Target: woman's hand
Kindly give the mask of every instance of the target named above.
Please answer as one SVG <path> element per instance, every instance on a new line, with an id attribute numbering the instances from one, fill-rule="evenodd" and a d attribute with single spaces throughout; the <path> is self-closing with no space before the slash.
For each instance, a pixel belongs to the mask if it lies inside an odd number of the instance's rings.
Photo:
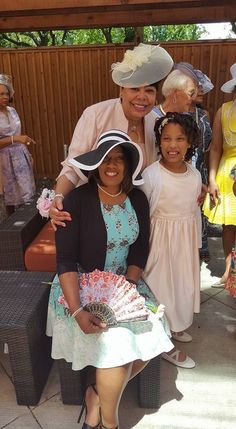
<path id="1" fill-rule="evenodd" d="M 36 144 L 36 142 L 31 138 L 27 135 L 17 135 L 13 136 L 14 139 L 14 142 L 19 143 L 20 143 L 24 144 L 28 146 L 32 143 L 32 144 Z"/>
<path id="2" fill-rule="evenodd" d="M 63 205 L 62 200 L 63 202 L 63 198 L 62 196 L 59 196 L 55 197 L 52 203 L 49 211 L 49 215 L 51 219 L 51 223 L 54 230 L 55 232 L 57 229 L 57 225 L 65 227 L 66 225 L 64 221 L 70 221 L 72 220 L 71 216 L 69 212 L 63 211 Z"/>
<path id="3" fill-rule="evenodd" d="M 220 197 L 219 188 L 216 182 L 212 182 L 209 184 L 208 191 L 210 195 L 210 202 L 212 206 L 216 206 L 217 202 L 217 199 L 219 203 L 220 201 Z"/>
<path id="4" fill-rule="evenodd" d="M 82 310 L 75 318 L 82 331 L 86 334 L 89 334 L 100 333 L 106 328 L 106 324 L 102 322 L 101 321 L 101 320 L 91 313 L 88 312 L 84 310 Z"/>

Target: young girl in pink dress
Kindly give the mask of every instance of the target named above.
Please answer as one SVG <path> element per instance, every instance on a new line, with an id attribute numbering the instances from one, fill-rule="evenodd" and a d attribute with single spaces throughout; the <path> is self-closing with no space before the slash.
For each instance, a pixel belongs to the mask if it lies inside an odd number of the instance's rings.
<path id="1" fill-rule="evenodd" d="M 195 121 L 187 114 L 168 112 L 166 116 L 157 120 L 155 127 L 156 140 L 161 152 L 161 159 L 145 169 L 143 173 L 144 184 L 142 188 L 148 198 L 150 206 L 151 223 L 150 252 L 143 277 L 156 296 L 157 300 L 166 306 L 166 315 L 172 332 L 172 336 L 175 340 L 183 342 L 190 342 L 193 338 L 185 331 L 192 323 L 194 313 L 198 313 L 200 308 L 200 278 L 199 249 L 201 245 L 201 223 L 200 210 L 198 204 L 198 198 L 201 193 L 201 175 L 189 162 L 199 142 L 199 132 Z M 175 365 L 187 368 L 195 367 L 195 362 L 184 353 L 175 348 L 168 353 L 163 354 L 164 358 Z"/>

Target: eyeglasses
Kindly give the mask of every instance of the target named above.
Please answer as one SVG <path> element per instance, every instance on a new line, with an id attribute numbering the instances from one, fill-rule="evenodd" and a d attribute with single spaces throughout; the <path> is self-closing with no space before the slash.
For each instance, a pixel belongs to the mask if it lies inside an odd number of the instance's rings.
<path id="1" fill-rule="evenodd" d="M 197 94 L 197 89 L 189 91 L 186 91 L 188 90 L 184 91 L 189 98 L 194 98 Z"/>

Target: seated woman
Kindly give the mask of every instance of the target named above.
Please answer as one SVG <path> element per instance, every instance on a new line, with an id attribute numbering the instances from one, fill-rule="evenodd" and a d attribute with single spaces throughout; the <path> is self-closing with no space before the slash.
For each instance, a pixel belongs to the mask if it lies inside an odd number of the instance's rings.
<path id="1" fill-rule="evenodd" d="M 128 381 L 142 370 L 153 357 L 171 350 L 173 346 L 163 327 L 159 316 L 149 309 L 158 308 L 155 299 L 148 287 L 141 279 L 142 272 L 147 260 L 149 248 L 149 208 L 147 200 L 142 191 L 132 186 L 144 183 L 139 173 L 143 163 L 142 151 L 138 145 L 130 141 L 127 134 L 118 130 L 110 130 L 100 136 L 96 149 L 79 156 L 70 162 L 76 166 L 81 177 L 88 178 L 88 182 L 72 191 L 64 198 L 64 208 L 71 213 L 72 221 L 66 223 L 66 227 L 59 227 L 56 233 L 57 265 L 60 283 L 54 283 L 51 290 L 48 313 L 47 334 L 52 336 L 52 358 L 63 359 L 72 363 L 73 370 L 80 370 L 90 365 L 96 368 L 96 383 L 88 387 L 85 393 L 86 414 L 83 429 L 99 428 L 118 428 L 118 408 L 122 393 Z M 129 283 L 135 284 L 140 294 L 145 297 L 148 319 L 144 321 L 131 321 L 119 324 L 114 328 L 109 328 L 93 314 L 82 309 L 82 296 L 79 285 L 82 272 L 91 273 L 96 269 L 125 276 Z M 59 302 L 67 301 L 68 310 Z"/>

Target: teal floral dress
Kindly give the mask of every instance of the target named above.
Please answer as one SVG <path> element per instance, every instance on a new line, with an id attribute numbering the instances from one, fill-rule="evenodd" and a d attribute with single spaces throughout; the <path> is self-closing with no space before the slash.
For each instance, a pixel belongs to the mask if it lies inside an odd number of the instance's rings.
<path id="1" fill-rule="evenodd" d="M 71 363 L 74 370 L 79 370 L 89 365 L 99 368 L 106 368 L 119 366 L 138 359 L 146 361 L 164 352 L 169 351 L 174 347 L 169 338 L 169 332 L 158 313 L 156 299 L 142 279 L 138 283 L 138 291 L 145 297 L 149 315 L 148 320 L 122 323 L 99 334 L 84 334 L 75 320 L 69 316 L 67 309 L 60 302 L 60 297 L 62 293 L 58 277 L 56 276 L 52 285 L 49 301 L 47 327 L 47 335 L 52 336 L 52 357 L 57 360 L 62 358 Z M 139 232 L 139 226 L 136 215 L 128 197 L 121 205 L 106 205 L 101 202 L 101 208 L 107 231 L 107 252 L 104 270 L 113 272 L 117 274 L 125 274 L 127 269 L 126 261 L 130 246 L 137 239 Z"/>

